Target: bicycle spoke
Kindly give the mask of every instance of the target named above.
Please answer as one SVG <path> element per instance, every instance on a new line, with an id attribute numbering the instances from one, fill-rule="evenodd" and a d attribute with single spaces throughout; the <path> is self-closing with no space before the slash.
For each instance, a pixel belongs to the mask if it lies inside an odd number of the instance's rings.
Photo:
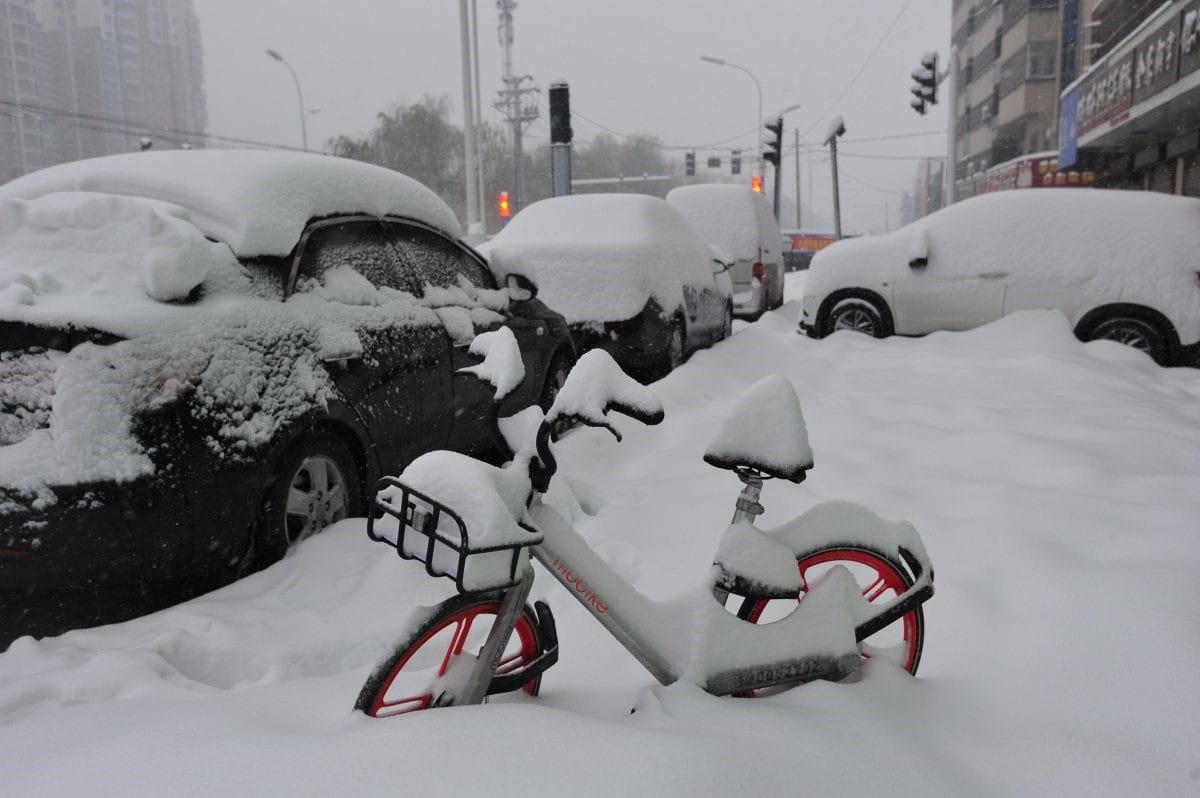
<path id="1" fill-rule="evenodd" d="M 469 615 L 459 620 L 455 627 L 454 635 L 438 670 L 438 677 L 445 676 L 453 659 L 462 654 L 475 616 Z"/>
<path id="2" fill-rule="evenodd" d="M 872 603 L 889 589 L 889 585 L 884 576 L 879 575 L 874 583 L 862 589 L 862 593 L 868 602 Z"/>

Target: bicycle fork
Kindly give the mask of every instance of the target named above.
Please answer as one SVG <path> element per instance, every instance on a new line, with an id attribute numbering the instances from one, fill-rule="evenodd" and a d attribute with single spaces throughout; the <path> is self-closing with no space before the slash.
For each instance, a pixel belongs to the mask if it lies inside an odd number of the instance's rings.
<path id="1" fill-rule="evenodd" d="M 506 647 L 531 591 L 534 575 L 532 568 L 526 565 L 520 579 L 515 586 L 505 592 L 495 621 L 484 644 L 461 687 L 449 683 L 434 702 L 434 706 L 473 705 L 482 703 L 488 694 L 488 689 L 504 655 Z"/>

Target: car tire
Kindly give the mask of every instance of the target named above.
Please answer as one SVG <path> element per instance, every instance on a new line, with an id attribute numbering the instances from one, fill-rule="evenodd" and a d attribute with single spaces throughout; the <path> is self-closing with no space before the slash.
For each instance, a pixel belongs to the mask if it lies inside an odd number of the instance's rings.
<path id="1" fill-rule="evenodd" d="M 733 312 L 732 303 L 728 303 L 725 308 L 722 330 L 718 340 L 725 340 L 732 336 L 733 317 Z"/>
<path id="2" fill-rule="evenodd" d="M 839 330 L 850 330 L 863 333 L 876 338 L 884 338 L 888 333 L 882 313 L 870 300 L 854 297 L 841 300 L 832 307 L 828 313 L 823 327 L 824 335 L 828 335 Z"/>
<path id="3" fill-rule="evenodd" d="M 1168 365 L 1168 337 L 1158 326 L 1141 318 L 1117 315 L 1105 318 L 1093 326 L 1084 340 L 1109 340 L 1124 344 L 1147 354 L 1159 365 Z"/>
<path id="4" fill-rule="evenodd" d="M 253 570 L 258 570 L 277 561 L 304 540 L 322 531 L 329 525 L 345 518 L 359 516 L 364 512 L 362 480 L 359 467 L 347 444 L 333 432 L 315 430 L 293 443 L 279 459 L 272 482 L 267 489 L 259 517 L 251 560 Z"/>

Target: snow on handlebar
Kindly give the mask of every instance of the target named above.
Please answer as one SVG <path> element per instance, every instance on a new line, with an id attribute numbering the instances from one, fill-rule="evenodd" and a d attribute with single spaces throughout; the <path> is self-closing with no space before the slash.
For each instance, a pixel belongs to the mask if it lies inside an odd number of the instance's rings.
<path id="1" fill-rule="evenodd" d="M 609 410 L 616 411 L 648 425 L 658 424 L 665 417 L 662 405 L 649 389 L 624 373 L 607 352 L 595 348 L 579 358 L 546 415 L 545 424 L 551 426 L 560 420 L 571 419 L 587 425 L 608 429 L 619 441 L 622 435 L 606 420 Z"/>

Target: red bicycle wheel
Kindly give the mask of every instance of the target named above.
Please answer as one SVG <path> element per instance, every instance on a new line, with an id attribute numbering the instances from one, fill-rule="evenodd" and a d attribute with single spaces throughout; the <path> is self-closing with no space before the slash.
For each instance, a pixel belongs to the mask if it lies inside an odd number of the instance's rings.
<path id="1" fill-rule="evenodd" d="M 429 708 L 435 704 L 440 694 L 439 683 L 461 655 L 476 656 L 486 640 L 500 608 L 500 597 L 494 594 L 481 595 L 458 595 L 442 603 L 436 612 L 413 628 L 395 648 L 379 662 L 360 692 L 354 708 L 372 717 L 386 717 Z M 533 661 L 543 651 L 534 610 L 526 604 L 507 645 L 496 675 L 511 673 Z M 524 684 L 523 689 L 531 695 L 537 695 L 541 675 Z"/>
<path id="2" fill-rule="evenodd" d="M 849 570 L 858 583 L 866 600 L 873 604 L 890 601 L 913 585 L 908 571 L 891 556 L 862 546 L 831 546 L 802 557 L 797 561 L 803 585 L 798 600 L 802 602 L 809 585 L 815 584 L 834 567 L 841 566 Z M 860 642 L 863 658 L 883 657 L 898 664 L 910 673 L 915 674 L 919 665 L 923 646 L 924 622 L 922 607 L 918 606 L 897 620 Z M 746 599 L 738 610 L 738 617 L 755 623 L 768 622 L 785 616 L 795 606 L 791 600 Z"/>

